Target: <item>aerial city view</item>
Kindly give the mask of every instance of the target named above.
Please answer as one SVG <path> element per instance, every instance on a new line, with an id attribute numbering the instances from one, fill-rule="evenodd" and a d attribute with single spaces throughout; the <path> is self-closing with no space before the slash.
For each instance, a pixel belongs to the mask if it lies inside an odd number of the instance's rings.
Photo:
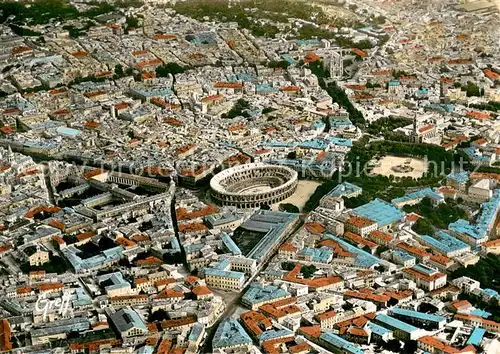
<path id="1" fill-rule="evenodd" d="M 0 353 L 27 354 L 365 354 L 374 353 L 449 354 L 500 353 L 500 0 L 0 0 Z"/>

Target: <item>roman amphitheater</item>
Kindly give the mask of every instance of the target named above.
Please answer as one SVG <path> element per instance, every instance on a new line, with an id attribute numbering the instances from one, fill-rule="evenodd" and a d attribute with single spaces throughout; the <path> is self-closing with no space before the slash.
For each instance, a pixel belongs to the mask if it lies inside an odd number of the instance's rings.
<path id="1" fill-rule="evenodd" d="M 287 167 L 275 165 L 270 165 L 262 163 L 252 163 L 250 164 L 240 165 L 224 170 L 213 177 L 210 183 L 212 194 L 212 198 L 221 205 L 234 206 L 241 208 L 251 208 L 274 204 L 284 200 L 293 195 L 297 187 L 298 181 L 298 176 L 297 172 Z"/>

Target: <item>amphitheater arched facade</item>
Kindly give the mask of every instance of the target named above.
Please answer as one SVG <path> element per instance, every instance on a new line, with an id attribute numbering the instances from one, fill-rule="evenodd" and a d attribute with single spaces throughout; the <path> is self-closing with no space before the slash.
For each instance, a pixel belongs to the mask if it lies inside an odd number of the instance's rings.
<path id="1" fill-rule="evenodd" d="M 284 166 L 264 164 L 265 163 L 252 163 L 237 166 L 224 170 L 212 178 L 210 184 L 213 199 L 219 204 L 225 206 L 235 206 L 239 208 L 253 208 L 278 203 L 293 195 L 297 187 L 298 181 L 298 175 L 296 171 Z"/>

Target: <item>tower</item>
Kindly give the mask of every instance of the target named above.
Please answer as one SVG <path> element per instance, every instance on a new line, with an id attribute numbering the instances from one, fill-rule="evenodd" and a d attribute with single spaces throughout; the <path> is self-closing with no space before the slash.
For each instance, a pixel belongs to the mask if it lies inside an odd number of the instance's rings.
<path id="1" fill-rule="evenodd" d="M 413 127 L 412 132 L 410 138 L 410 142 L 417 143 L 418 143 L 420 139 L 419 138 L 417 120 L 417 113 L 414 114 L 413 123 Z"/>
<path id="2" fill-rule="evenodd" d="M 12 151 L 11 147 L 9 144 L 8 151 L 6 158 L 7 163 L 10 164 L 14 161 L 14 155 Z"/>
<path id="3" fill-rule="evenodd" d="M 343 77 L 344 71 L 343 60 L 342 49 L 331 49 L 330 60 L 330 78 L 333 79 L 340 79 Z"/>

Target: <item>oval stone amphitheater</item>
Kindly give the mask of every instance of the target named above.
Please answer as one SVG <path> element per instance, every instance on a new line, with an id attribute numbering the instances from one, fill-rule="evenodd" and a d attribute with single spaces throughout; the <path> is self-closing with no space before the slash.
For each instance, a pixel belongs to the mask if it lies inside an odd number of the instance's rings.
<path id="1" fill-rule="evenodd" d="M 213 177 L 210 183 L 213 199 L 218 203 L 224 206 L 235 206 L 241 208 L 251 208 L 274 204 L 284 200 L 294 194 L 297 187 L 298 180 L 298 176 L 297 172 L 287 167 L 275 165 L 270 165 L 262 163 L 252 163 L 250 164 L 240 165 L 224 170 Z"/>

